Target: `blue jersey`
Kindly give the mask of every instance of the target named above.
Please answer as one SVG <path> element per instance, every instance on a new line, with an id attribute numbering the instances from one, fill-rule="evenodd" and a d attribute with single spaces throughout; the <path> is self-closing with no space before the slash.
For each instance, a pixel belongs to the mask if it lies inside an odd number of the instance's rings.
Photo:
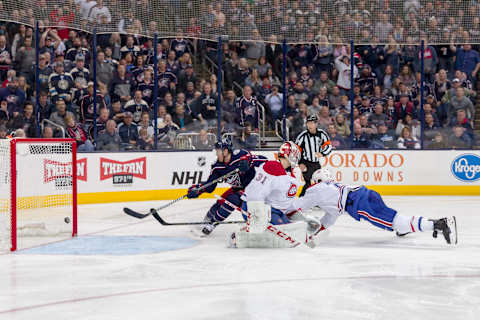
<path id="1" fill-rule="evenodd" d="M 244 125 L 248 122 L 250 122 L 253 128 L 258 128 L 258 122 L 259 114 L 258 103 L 255 97 L 251 97 L 250 99 L 247 99 L 243 96 L 237 100 L 237 105 L 236 107 L 240 115 L 241 124 Z"/>
<path id="2" fill-rule="evenodd" d="M 242 149 L 240 150 L 234 150 L 232 154 L 230 162 L 226 163 L 220 162 L 218 161 L 213 164 L 209 178 L 205 183 L 210 182 L 238 168 L 241 161 L 246 159 L 249 163 L 249 169 L 243 173 L 237 173 L 227 178 L 225 182 L 231 185 L 232 188 L 240 190 L 245 188 L 256 175 L 255 168 L 267 161 L 268 159 L 263 156 L 254 155 L 247 151 Z M 214 184 L 204 190 L 204 192 L 210 193 L 214 191 L 217 184 Z"/>

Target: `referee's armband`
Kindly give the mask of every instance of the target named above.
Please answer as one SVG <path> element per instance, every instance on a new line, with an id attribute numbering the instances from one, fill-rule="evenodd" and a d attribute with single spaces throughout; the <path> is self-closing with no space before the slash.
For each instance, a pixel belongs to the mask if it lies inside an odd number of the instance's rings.
<path id="1" fill-rule="evenodd" d="M 333 149 L 330 140 L 328 140 L 321 146 L 320 153 L 324 156 L 325 156 L 329 154 L 332 150 Z"/>

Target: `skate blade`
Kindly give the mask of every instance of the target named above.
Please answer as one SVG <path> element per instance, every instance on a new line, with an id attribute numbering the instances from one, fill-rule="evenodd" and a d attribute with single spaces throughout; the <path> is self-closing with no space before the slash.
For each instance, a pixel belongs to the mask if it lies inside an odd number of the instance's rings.
<path id="1" fill-rule="evenodd" d="M 191 229 L 190 230 L 190 231 L 194 237 L 198 238 L 202 239 L 200 238 L 205 238 L 209 236 L 209 235 L 204 234 L 200 228 L 195 228 L 195 227 Z"/>
<path id="2" fill-rule="evenodd" d="M 450 240 L 452 245 L 456 245 L 458 243 L 457 230 L 456 218 L 457 217 L 453 216 L 449 218 L 447 218 L 447 222 L 451 232 L 450 235 Z"/>

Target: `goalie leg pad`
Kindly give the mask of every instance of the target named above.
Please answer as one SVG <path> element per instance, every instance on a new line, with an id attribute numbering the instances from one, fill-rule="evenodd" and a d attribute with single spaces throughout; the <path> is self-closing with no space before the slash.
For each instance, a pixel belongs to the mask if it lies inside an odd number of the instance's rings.
<path id="1" fill-rule="evenodd" d="M 297 222 L 274 227 L 270 225 L 263 233 L 257 233 L 247 232 L 242 230 L 235 232 L 234 239 L 235 244 L 234 247 L 239 248 L 291 248 L 296 246 L 294 240 L 287 235 L 290 234 L 300 241 L 306 238 L 306 232 L 305 223 L 301 222 Z"/>
<path id="2" fill-rule="evenodd" d="M 288 216 L 281 211 L 275 208 L 271 208 L 271 217 L 270 222 L 274 225 L 278 225 L 291 223 L 293 221 L 292 220 L 288 218 Z M 247 203 L 245 201 L 242 206 L 242 210 L 247 211 L 248 211 Z M 246 215 L 242 213 L 242 215 L 245 221 L 247 221 L 247 217 Z"/>
<path id="3" fill-rule="evenodd" d="M 261 233 L 265 231 L 267 226 L 271 219 L 271 207 L 262 201 L 248 201 L 247 204 L 247 210 L 248 214 L 247 221 L 247 231 L 253 233 Z"/>

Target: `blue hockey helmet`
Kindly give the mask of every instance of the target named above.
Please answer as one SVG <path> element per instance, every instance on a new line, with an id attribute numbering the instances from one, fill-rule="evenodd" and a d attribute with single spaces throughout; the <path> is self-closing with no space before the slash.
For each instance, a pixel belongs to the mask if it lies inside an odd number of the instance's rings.
<path id="1" fill-rule="evenodd" d="M 219 149 L 223 150 L 228 149 L 231 153 L 233 149 L 233 145 L 231 139 L 227 137 L 225 137 L 215 143 L 215 149 Z"/>

